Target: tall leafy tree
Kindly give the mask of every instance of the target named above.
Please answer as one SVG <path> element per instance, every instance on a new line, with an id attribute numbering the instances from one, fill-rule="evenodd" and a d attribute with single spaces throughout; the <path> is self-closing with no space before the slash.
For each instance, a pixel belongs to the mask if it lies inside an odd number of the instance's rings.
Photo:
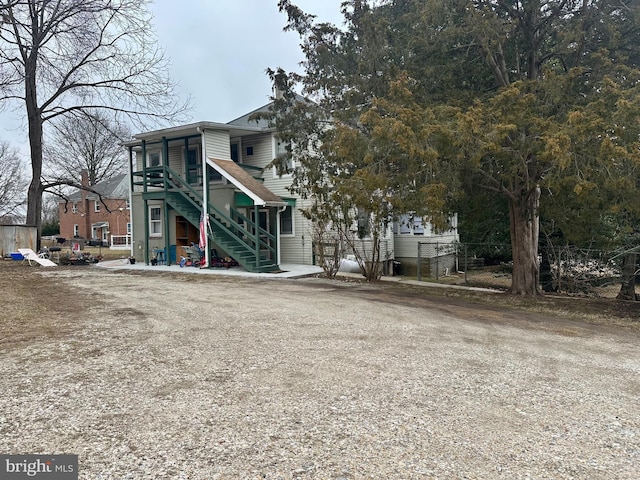
<path id="1" fill-rule="evenodd" d="M 635 299 L 635 275 L 640 216 L 640 70 L 613 61 L 609 58 L 601 56 L 601 82 L 594 81 L 598 76 L 598 69 L 592 68 L 583 72 L 589 75 L 592 91 L 585 96 L 586 102 L 582 108 L 572 108 L 565 124 L 557 126 L 569 140 L 571 147 L 565 175 L 552 177 L 548 182 L 550 194 L 544 199 L 542 212 L 551 233 L 557 236 L 568 245 L 588 245 L 596 249 L 621 252 L 618 257 L 623 265 L 622 287 L 619 298 Z"/>
<path id="2" fill-rule="evenodd" d="M 575 190 L 584 172 L 599 173 L 589 165 L 635 162 L 634 134 L 619 135 L 623 111 L 627 123 L 637 117 L 637 105 L 630 101 L 636 85 L 626 79 L 638 68 L 640 38 L 637 3 L 629 0 L 528 0 L 517 2 L 502 0 L 388 0 L 371 7 L 365 2 L 355 0 L 344 2 L 345 30 L 318 23 L 286 0 L 279 3 L 289 16 L 288 28 L 298 31 L 306 58 L 300 79 L 306 93 L 317 96 L 326 121 L 334 123 L 322 143 L 342 163 L 337 172 L 358 172 L 357 155 L 377 159 L 376 166 L 384 164 L 385 193 L 390 204 L 437 218 L 436 210 L 446 211 L 462 183 L 452 180 L 456 171 L 471 175 L 476 183 L 504 198 L 508 205 L 514 265 L 511 293 L 533 295 L 540 293 L 538 255 L 539 218 L 542 195 L 557 188 L 558 179 L 573 177 Z M 591 112 L 597 116 L 590 131 L 573 129 L 576 121 Z M 606 102 L 605 93 L 621 101 L 595 110 L 593 106 Z M 593 150 L 583 148 L 591 137 Z M 592 176 L 589 180 L 597 184 L 602 177 Z M 360 148 L 342 149 L 357 144 Z M 595 153 L 614 152 L 609 156 Z"/>
<path id="3" fill-rule="evenodd" d="M 370 8 L 363 2 L 355 2 L 351 11 L 345 8 L 344 13 L 351 28 L 345 32 L 329 24 L 315 24 L 314 17 L 306 14 L 289 2 L 285 0 L 278 5 L 290 15 L 288 28 L 297 31 L 303 39 L 302 47 L 307 56 L 305 64 L 306 76 L 288 75 L 281 70 L 269 72 L 278 92 L 271 117 L 275 121 L 280 139 L 287 145 L 287 151 L 274 162 L 285 169 L 293 158 L 297 167 L 294 173 L 292 189 L 310 202 L 304 213 L 316 223 L 338 232 L 340 240 L 346 242 L 352 248 L 368 279 L 377 279 L 380 274 L 380 241 L 385 235 L 390 218 L 389 187 L 386 183 L 386 164 L 372 146 L 359 118 L 376 95 L 383 95 L 388 86 L 381 72 L 375 69 L 389 66 L 383 60 L 385 46 L 377 25 L 371 22 Z M 293 90 L 298 82 L 302 82 L 307 92 L 316 102 L 300 101 Z M 371 241 L 366 245 L 361 241 L 367 236 Z"/>
<path id="4" fill-rule="evenodd" d="M 612 82 L 622 90 L 633 88 L 606 65 L 621 64 L 633 71 L 637 67 L 638 35 L 637 6 L 632 2 L 589 1 L 450 1 L 444 8 L 428 1 L 421 16 L 431 33 L 436 27 L 441 32 L 417 41 L 420 48 L 431 52 L 441 48 L 457 57 L 462 47 L 473 64 L 484 63 L 485 74 L 479 69 L 441 89 L 465 109 L 459 116 L 458 133 L 461 165 L 484 187 L 504 197 L 508 201 L 514 270 L 511 293 L 539 294 L 538 238 L 540 205 L 546 200 L 541 195 L 555 190 L 559 180 L 578 182 L 588 170 L 587 164 L 596 165 L 604 159 L 594 154 L 605 143 L 620 140 L 609 134 L 616 125 L 614 120 L 615 102 L 596 112 L 598 118 L 589 134 L 580 137 L 572 126 L 572 120 L 603 100 L 603 89 Z M 411 72 L 418 79 L 422 71 L 429 75 L 429 67 L 411 65 Z M 586 151 L 580 146 L 600 127 L 591 144 L 596 150 Z M 633 159 L 634 151 L 628 135 L 623 146 Z M 473 93 L 473 105 L 465 108 L 463 103 L 467 93 Z M 422 88 L 431 100 L 437 98 L 429 88 Z M 487 82 L 486 72 L 494 78 L 492 84 Z M 590 175 L 590 181 L 597 183 L 597 177 Z M 588 173 L 600 173 L 596 167 Z"/>
<path id="5" fill-rule="evenodd" d="M 74 112 L 104 110 L 117 113 L 138 121 L 158 120 L 162 121 L 174 118 L 184 110 L 185 106 L 176 101 L 173 83 L 168 79 L 167 61 L 155 43 L 146 2 L 137 0 L 14 0 L 2 3 L 2 23 L 0 27 L 0 78 L 3 84 L 0 96 L 2 104 L 15 102 L 22 106 L 28 127 L 32 179 L 28 189 L 27 222 L 36 225 L 40 225 L 43 192 L 48 185 L 43 179 L 43 136 L 45 123 Z"/>

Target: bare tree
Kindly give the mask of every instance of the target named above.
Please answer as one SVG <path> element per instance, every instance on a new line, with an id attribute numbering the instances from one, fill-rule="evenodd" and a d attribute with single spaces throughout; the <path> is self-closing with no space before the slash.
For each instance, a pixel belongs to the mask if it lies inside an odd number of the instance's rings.
<path id="1" fill-rule="evenodd" d="M 125 125 L 112 120 L 106 116 L 104 112 L 96 111 L 63 117 L 57 121 L 53 122 L 54 134 L 49 137 L 44 147 L 44 158 L 47 172 L 53 178 L 64 178 L 80 183 L 82 170 L 88 171 L 89 186 L 92 186 L 126 171 L 127 165 L 126 153 L 120 144 L 131 137 L 130 129 Z"/>
<path id="2" fill-rule="evenodd" d="M 43 192 L 51 186 L 43 177 L 43 126 L 55 118 L 79 112 L 102 110 L 125 116 L 141 125 L 152 120 L 159 122 L 175 120 L 187 110 L 187 104 L 176 102 L 174 85 L 169 79 L 167 61 L 155 41 L 146 0 L 13 0 L 9 2 L 0 0 L 0 8 L 3 21 L 0 25 L 0 77 L 4 85 L 0 93 L 0 105 L 6 101 L 22 103 L 27 122 L 30 150 L 32 179 L 28 189 L 27 222 L 40 226 Z"/>
<path id="3" fill-rule="evenodd" d="M 26 182 L 24 175 L 23 166 L 16 151 L 10 148 L 8 142 L 0 142 L 0 221 L 15 221 L 15 219 L 22 216 L 21 210 L 25 202 L 25 198 L 24 194 L 25 190 Z"/>

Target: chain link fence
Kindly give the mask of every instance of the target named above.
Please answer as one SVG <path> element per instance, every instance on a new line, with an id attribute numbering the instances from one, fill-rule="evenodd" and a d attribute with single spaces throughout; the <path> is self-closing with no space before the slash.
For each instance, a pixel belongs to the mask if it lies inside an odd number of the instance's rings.
<path id="1" fill-rule="evenodd" d="M 505 290 L 511 286 L 512 258 L 511 246 L 503 244 L 455 243 L 422 242 L 418 244 L 416 263 L 418 280 L 445 284 L 481 287 Z M 540 268 L 540 282 L 544 291 L 570 295 L 614 298 L 620 290 L 621 278 L 621 266 L 624 252 L 618 251 L 609 252 L 572 247 L 552 248 L 541 249 L 539 256 Z"/>

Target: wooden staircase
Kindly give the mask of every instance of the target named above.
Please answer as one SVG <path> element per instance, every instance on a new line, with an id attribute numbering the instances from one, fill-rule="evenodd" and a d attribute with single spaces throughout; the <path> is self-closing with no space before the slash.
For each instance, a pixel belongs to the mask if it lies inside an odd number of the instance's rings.
<path id="1" fill-rule="evenodd" d="M 230 218 L 211 204 L 208 205 L 209 220 L 208 237 L 213 244 L 233 258 L 246 270 L 253 273 L 270 272 L 280 270 L 277 261 L 277 240 L 275 236 L 235 210 L 231 210 L 234 219 Z M 165 187 L 164 196 L 166 203 L 198 229 L 199 227 L 203 201 L 201 195 L 197 192 L 176 173 L 165 167 L 167 172 L 164 183 Z"/>

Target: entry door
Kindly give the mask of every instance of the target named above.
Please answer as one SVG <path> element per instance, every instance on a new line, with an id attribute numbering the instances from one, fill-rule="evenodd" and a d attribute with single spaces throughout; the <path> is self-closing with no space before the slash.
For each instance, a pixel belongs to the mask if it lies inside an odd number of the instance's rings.
<path id="1" fill-rule="evenodd" d="M 187 180 L 190 185 L 200 185 L 201 183 L 202 170 L 201 165 L 199 162 L 197 151 L 196 149 L 188 149 L 186 157 L 186 162 Z"/>
<path id="2" fill-rule="evenodd" d="M 257 223 L 259 227 L 269 232 L 269 214 L 268 210 L 258 210 L 258 220 L 256 223 L 256 214 L 255 210 L 251 210 L 251 219 L 254 224 Z"/>
<path id="3" fill-rule="evenodd" d="M 260 228 L 264 230 L 269 231 L 269 211 L 266 209 L 262 209 L 258 211 L 258 220 L 256 223 L 256 214 L 255 210 L 251 210 L 251 219 L 254 224 L 257 223 Z M 266 234 L 262 233 L 260 235 L 260 243 L 261 241 L 260 249 L 264 252 L 269 251 L 266 247 L 268 244 L 268 238 Z"/>

